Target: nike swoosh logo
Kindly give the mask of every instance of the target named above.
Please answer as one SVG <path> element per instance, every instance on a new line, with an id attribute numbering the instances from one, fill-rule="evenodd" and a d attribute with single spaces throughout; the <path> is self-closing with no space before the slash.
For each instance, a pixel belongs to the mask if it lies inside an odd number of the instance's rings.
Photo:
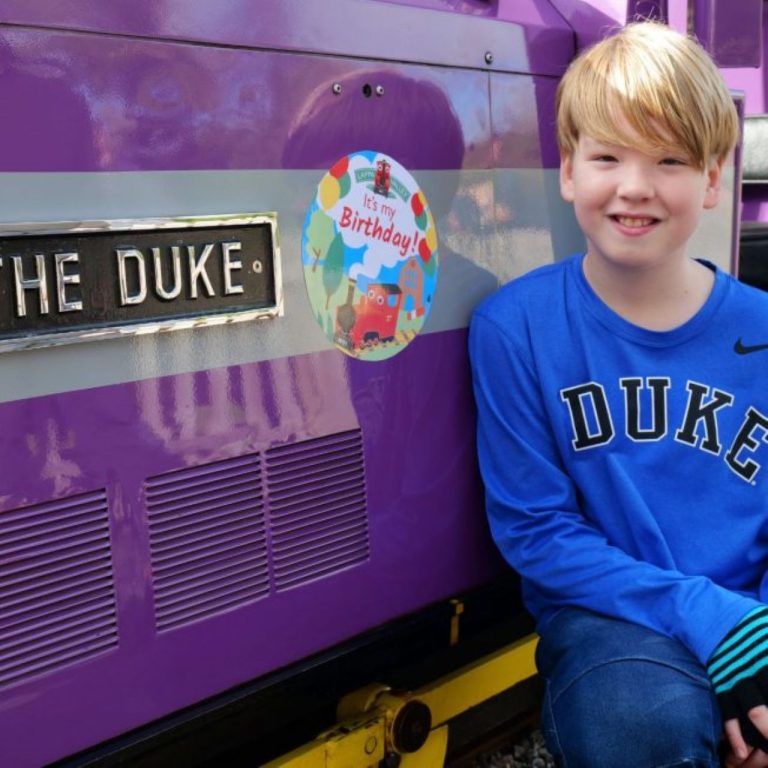
<path id="1" fill-rule="evenodd" d="M 734 350 L 737 354 L 742 355 L 750 354 L 759 351 L 768 350 L 768 344 L 763 344 L 752 346 L 744 346 L 740 337 L 734 345 Z"/>

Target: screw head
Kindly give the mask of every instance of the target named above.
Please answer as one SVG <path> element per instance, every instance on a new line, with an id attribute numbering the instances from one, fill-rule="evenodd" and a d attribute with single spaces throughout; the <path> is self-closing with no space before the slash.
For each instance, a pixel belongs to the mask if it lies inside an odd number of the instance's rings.
<path id="1" fill-rule="evenodd" d="M 384 87 L 381 85 L 377 85 L 375 89 L 375 91 L 376 95 L 380 97 L 384 95 Z"/>
<path id="2" fill-rule="evenodd" d="M 342 88 L 341 84 L 337 82 L 332 85 L 332 92 L 334 95 L 338 95 L 342 93 Z"/>
<path id="3" fill-rule="evenodd" d="M 494 60 L 494 57 L 492 53 L 493 52 L 487 51 L 484 56 L 485 63 L 488 65 L 492 64 Z"/>

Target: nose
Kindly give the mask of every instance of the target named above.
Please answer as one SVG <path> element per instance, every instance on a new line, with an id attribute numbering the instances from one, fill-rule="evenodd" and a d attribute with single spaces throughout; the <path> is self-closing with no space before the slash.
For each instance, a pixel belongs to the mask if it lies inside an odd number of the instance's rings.
<path id="1" fill-rule="evenodd" d="M 617 189 L 618 196 L 624 199 L 633 200 L 646 200 L 652 198 L 655 193 L 653 181 L 649 173 L 641 164 L 628 162 L 624 164 Z"/>

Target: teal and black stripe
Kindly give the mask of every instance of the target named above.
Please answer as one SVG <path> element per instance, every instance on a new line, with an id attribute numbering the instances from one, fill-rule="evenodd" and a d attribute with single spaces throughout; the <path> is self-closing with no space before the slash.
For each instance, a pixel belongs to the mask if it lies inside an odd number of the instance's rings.
<path id="1" fill-rule="evenodd" d="M 707 671 L 714 685 L 716 694 L 720 695 L 730 690 L 739 682 L 752 677 L 768 666 L 768 607 L 761 607 L 753 610 L 737 624 L 718 646 L 708 663 Z"/>

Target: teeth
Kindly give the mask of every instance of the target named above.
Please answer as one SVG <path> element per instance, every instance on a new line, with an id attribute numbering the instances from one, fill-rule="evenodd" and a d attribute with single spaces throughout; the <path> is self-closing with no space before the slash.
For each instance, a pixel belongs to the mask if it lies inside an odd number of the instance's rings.
<path id="1" fill-rule="evenodd" d="M 641 218 L 620 216 L 616 216 L 617 221 L 624 226 L 631 227 L 640 227 L 647 226 L 653 223 L 656 220 L 652 218 Z"/>

